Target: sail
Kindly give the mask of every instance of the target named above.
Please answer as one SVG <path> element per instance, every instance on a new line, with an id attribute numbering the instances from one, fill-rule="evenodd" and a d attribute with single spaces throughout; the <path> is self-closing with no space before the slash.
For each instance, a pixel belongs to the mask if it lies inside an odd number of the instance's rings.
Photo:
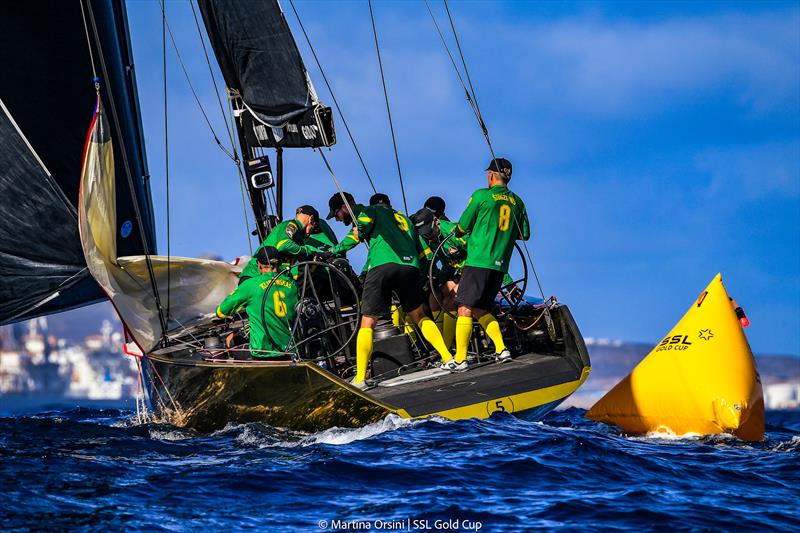
<path id="1" fill-rule="evenodd" d="M 217 304 L 236 288 L 241 268 L 221 261 L 163 256 L 121 256 L 118 247 L 119 237 L 114 230 L 118 221 L 115 198 L 120 181 L 116 175 L 113 141 L 104 108 L 98 95 L 95 114 L 90 127 L 82 168 L 78 212 L 80 235 L 86 262 L 91 273 L 112 302 L 126 328 L 143 351 L 147 352 L 156 346 L 164 334 L 156 295 L 160 296 L 160 304 L 166 315 L 168 330 L 184 328 L 211 316 Z"/>
<path id="2" fill-rule="evenodd" d="M 77 228 L 78 187 L 81 173 L 81 157 L 86 139 L 86 127 L 95 107 L 92 65 L 79 1 L 44 0 L 33 2 L 4 2 L 0 8 L 0 98 L 3 104 L 0 123 L 0 216 L 0 324 L 60 311 L 101 300 L 105 296 L 86 269 Z M 146 180 L 147 172 L 123 0 L 83 0 L 97 72 L 101 85 L 113 99 L 108 121 L 115 126 L 113 136 L 121 138 L 114 146 L 115 158 L 126 163 L 119 168 L 115 202 L 118 215 L 115 227 L 120 255 L 132 255 L 155 251 L 152 210 Z M 136 210 L 141 213 L 142 225 L 136 223 Z"/>
<path id="3" fill-rule="evenodd" d="M 331 110 L 319 102 L 292 34 L 277 0 L 254 2 L 247 0 L 198 0 L 199 5 L 209 38 L 225 80 L 243 134 L 249 146 L 268 147 L 309 147 L 330 146 L 336 143 Z"/>

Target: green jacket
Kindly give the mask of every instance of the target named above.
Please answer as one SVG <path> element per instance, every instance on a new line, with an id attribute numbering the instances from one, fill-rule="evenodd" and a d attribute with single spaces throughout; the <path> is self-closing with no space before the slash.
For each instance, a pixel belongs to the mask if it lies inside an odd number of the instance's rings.
<path id="1" fill-rule="evenodd" d="M 267 236 L 253 254 L 253 256 L 241 273 L 239 277 L 255 277 L 259 275 L 257 261 L 254 256 L 260 249 L 266 246 L 270 246 L 274 247 L 284 254 L 294 256 L 304 256 L 311 255 L 319 251 L 319 249 L 305 244 L 306 238 L 306 234 L 302 225 L 298 220 L 292 219 L 278 224 Z"/>
<path id="2" fill-rule="evenodd" d="M 242 308 L 246 310 L 249 320 L 251 354 L 255 357 L 274 357 L 283 355 L 292 340 L 291 329 L 296 318 L 296 308 L 298 300 L 298 290 L 295 280 L 288 275 L 278 276 L 279 272 L 268 272 L 246 280 L 218 306 L 216 313 L 219 318 L 227 318 Z M 264 301 L 264 313 L 265 325 L 261 315 L 262 301 Z M 270 288 L 265 300 L 265 292 L 268 286 Z M 277 277 L 270 287 L 270 280 Z"/>
<path id="3" fill-rule="evenodd" d="M 455 229 L 457 235 L 469 234 L 468 254 L 465 265 L 507 272 L 515 241 L 519 239 L 526 240 L 530 238 L 529 222 L 524 202 L 504 185 L 496 185 L 490 188 L 477 189 L 472 195 L 468 205 L 462 214 Z"/>
<path id="4" fill-rule="evenodd" d="M 413 224 L 407 216 L 389 207 L 380 205 L 372 206 L 366 206 L 359 204 L 354 208 L 359 235 L 358 240 L 351 230 L 341 243 L 330 250 L 334 254 L 347 251 L 355 247 L 360 241 L 365 241 L 370 245 L 365 269 L 369 270 L 388 263 L 413 266 L 420 269 L 420 259 L 424 257 L 424 250 Z"/>

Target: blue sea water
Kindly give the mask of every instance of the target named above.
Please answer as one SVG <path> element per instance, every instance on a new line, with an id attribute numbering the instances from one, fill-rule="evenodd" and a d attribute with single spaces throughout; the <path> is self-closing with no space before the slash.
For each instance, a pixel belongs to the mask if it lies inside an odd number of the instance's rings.
<path id="1" fill-rule="evenodd" d="M 308 435 L 258 424 L 236 425 L 210 435 L 199 435 L 164 424 L 134 424 L 131 411 L 76 409 L 0 418 L 0 526 L 2 530 L 49 529 L 180 531 L 258 529 L 265 531 L 422 531 L 635 530 L 800 530 L 800 412 L 769 412 L 766 442 L 747 444 L 732 437 L 678 438 L 625 437 L 616 429 L 582 419 L 582 409 L 551 412 L 542 422 L 532 423 L 502 414 L 485 421 L 409 421 L 391 417 L 362 429 L 335 429 Z"/>

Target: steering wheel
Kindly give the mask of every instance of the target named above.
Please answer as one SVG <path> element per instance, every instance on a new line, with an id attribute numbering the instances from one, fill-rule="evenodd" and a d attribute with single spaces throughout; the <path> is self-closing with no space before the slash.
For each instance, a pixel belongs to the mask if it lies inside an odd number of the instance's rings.
<path id="1" fill-rule="evenodd" d="M 523 301 L 527 289 L 528 279 L 528 266 L 521 248 L 515 241 L 514 247 L 516 253 L 519 257 L 523 266 L 523 277 L 512 281 L 502 286 L 498 293 L 502 301 L 507 303 L 510 309 L 503 311 L 501 306 L 501 317 L 516 310 Z M 431 293 L 440 309 L 453 318 L 457 318 L 455 314 L 450 311 L 445 310 L 437 290 L 434 290 L 434 268 L 439 257 L 439 253 L 447 241 L 455 235 L 451 232 L 442 240 L 433 252 L 433 258 L 430 262 L 428 273 L 428 283 L 431 288 Z"/>
<path id="2" fill-rule="evenodd" d="M 298 305 L 306 299 L 306 292 L 310 288 L 312 299 L 318 303 L 322 310 L 323 329 L 305 338 L 298 340 L 296 333 L 301 321 L 299 316 L 291 327 L 292 347 L 296 356 L 298 347 L 313 340 L 320 339 L 325 340 L 332 337 L 338 347 L 317 359 L 328 359 L 337 355 L 345 349 L 353 340 L 357 332 L 361 317 L 360 304 L 358 303 L 352 306 L 355 315 L 350 315 L 346 321 L 339 321 L 341 310 L 333 306 L 332 312 L 340 314 L 335 319 L 329 316 L 329 306 L 324 305 L 330 300 L 323 301 L 320 297 L 319 291 L 311 277 L 312 267 L 320 268 L 327 274 L 328 286 L 332 299 L 336 292 L 333 281 L 334 277 L 344 283 L 339 286 L 344 287 L 351 293 L 352 297 L 349 301 L 359 302 L 358 293 L 355 287 L 348 277 L 333 265 L 318 261 L 310 260 L 297 263 L 284 269 L 271 279 L 265 290 L 261 305 L 261 318 L 265 326 L 265 331 L 268 336 L 270 332 L 266 326 L 265 313 L 267 295 L 277 279 L 295 269 L 302 273 L 302 285 L 298 300 Z"/>

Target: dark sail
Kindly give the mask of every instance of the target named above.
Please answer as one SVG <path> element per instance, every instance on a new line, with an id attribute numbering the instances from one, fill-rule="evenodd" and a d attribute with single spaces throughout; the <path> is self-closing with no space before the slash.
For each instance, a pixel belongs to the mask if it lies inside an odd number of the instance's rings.
<path id="1" fill-rule="evenodd" d="M 309 147 L 330 146 L 335 143 L 332 115 L 330 109 L 319 103 L 294 39 L 277 0 L 255 2 L 247 0 L 198 0 L 199 5 L 209 37 L 227 86 L 247 144 L 252 147 Z"/>
<path id="2" fill-rule="evenodd" d="M 0 220 L 0 324 L 67 309 L 105 299 L 103 293 L 85 269 L 75 214 L 86 134 L 96 103 L 91 62 L 79 2 L 48 1 L 3 3 L 0 12 L 0 97 L 7 111 L 0 118 L 0 209 L 5 214 Z M 124 6 L 122 0 L 83 0 L 102 93 L 113 102 L 108 111 L 115 140 L 115 158 L 119 163 L 116 199 L 118 216 L 117 228 L 119 255 L 143 254 L 145 241 L 151 254 L 155 252 L 153 218 L 149 192 L 144 177 L 147 173 Z M 146 235 L 141 236 L 128 179 L 130 175 Z M 97 30 L 99 46 L 95 39 L 92 21 Z"/>

